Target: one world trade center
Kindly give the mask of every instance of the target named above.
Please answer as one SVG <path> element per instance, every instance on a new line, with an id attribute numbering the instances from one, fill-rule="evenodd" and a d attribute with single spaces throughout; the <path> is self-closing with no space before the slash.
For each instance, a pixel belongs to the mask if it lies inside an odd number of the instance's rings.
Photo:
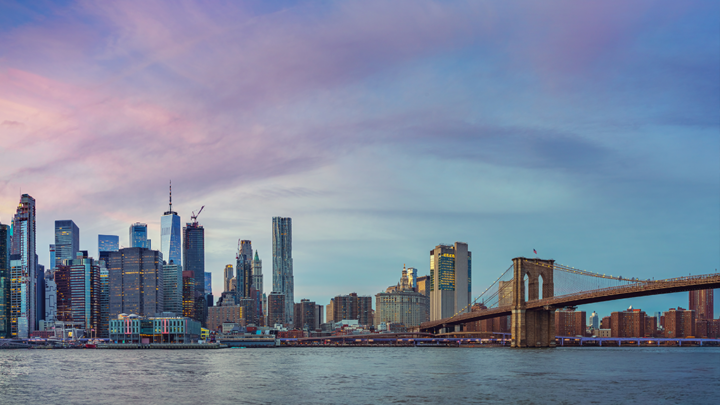
<path id="1" fill-rule="evenodd" d="M 161 251 L 163 255 L 163 259 L 169 264 L 171 263 L 182 266 L 181 257 L 181 220 L 177 213 L 172 210 L 172 188 L 170 182 L 169 206 L 169 210 L 165 212 L 161 218 Z"/>

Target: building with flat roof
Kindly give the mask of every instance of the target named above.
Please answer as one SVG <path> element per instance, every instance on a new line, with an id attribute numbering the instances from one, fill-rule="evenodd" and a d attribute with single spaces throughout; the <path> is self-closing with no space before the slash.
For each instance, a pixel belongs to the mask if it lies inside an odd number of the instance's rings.
<path id="1" fill-rule="evenodd" d="M 217 331 L 221 330 L 222 324 L 226 322 L 234 323 L 243 326 L 247 325 L 244 312 L 244 307 L 241 305 L 225 305 L 221 306 L 208 307 L 207 329 Z"/>
<path id="2" fill-rule="evenodd" d="M 332 319 L 328 319 L 327 322 L 338 322 L 342 320 L 358 320 L 359 324 L 365 326 L 374 325 L 373 321 L 372 306 L 372 297 L 368 296 L 359 296 L 355 293 L 351 293 L 347 295 L 334 297 L 332 301 Z"/>
<path id="3" fill-rule="evenodd" d="M 35 331 L 36 321 L 36 277 L 37 265 L 36 242 L 36 203 L 34 198 L 27 194 L 23 194 L 13 219 L 11 244 L 10 271 L 10 310 L 11 334 L 13 338 L 29 338 L 29 333 Z"/>
<path id="4" fill-rule="evenodd" d="M 110 252 L 119 250 L 119 236 L 115 235 L 98 235 L 98 252 Z"/>
<path id="5" fill-rule="evenodd" d="M 377 326 L 383 322 L 403 325 L 407 328 L 419 326 L 423 322 L 428 321 L 429 317 L 428 311 L 429 303 L 429 298 L 423 294 L 409 290 L 403 291 L 396 291 L 388 293 L 382 292 L 375 295 L 375 308 L 374 325 Z"/>
<path id="6" fill-rule="evenodd" d="M 109 287 L 109 318 L 115 318 L 120 314 L 124 313 L 142 316 L 151 316 L 164 310 L 164 288 L 163 277 L 164 273 L 162 255 L 159 251 L 138 247 L 120 249 L 116 252 L 110 252 L 108 259 Z"/>
<path id="7" fill-rule="evenodd" d="M 56 286 L 56 300 L 57 304 L 56 315 L 56 320 L 75 324 L 85 330 L 98 330 L 101 325 L 100 318 L 101 277 L 99 264 L 92 258 L 88 257 L 86 250 L 78 253 L 77 258 L 72 260 L 64 259 L 63 264 L 58 266 L 54 273 L 54 279 Z"/>
<path id="8" fill-rule="evenodd" d="M 286 320 L 285 311 L 286 306 L 285 303 L 285 295 L 281 292 L 271 292 L 268 298 L 268 326 L 273 326 L 277 324 L 285 325 Z"/>
<path id="9" fill-rule="evenodd" d="M 676 310 L 674 307 L 663 313 L 664 323 L 664 332 L 666 338 L 683 338 L 696 335 L 696 315 L 695 311 L 685 309 L 678 307 Z"/>
<path id="10" fill-rule="evenodd" d="M 453 245 L 437 245 L 430 253 L 431 264 L 430 269 L 430 321 L 451 317 L 456 314 L 470 312 L 471 294 L 471 277 L 472 269 L 471 262 L 472 256 L 466 243 L 457 242 Z"/>
<path id="11" fill-rule="evenodd" d="M 142 248 L 151 249 L 151 241 L 152 240 L 148 239 L 147 224 L 137 222 L 131 225 L 129 229 L 129 240 L 132 247 L 137 247 Z"/>
<path id="12" fill-rule="evenodd" d="M 141 317 L 133 315 L 120 314 L 117 319 L 111 319 L 109 322 L 109 337 L 113 342 L 120 343 L 145 344 L 158 343 L 196 343 L 200 337 L 201 327 L 200 322 L 195 320 L 183 317 L 162 316 L 152 317 Z"/>
<path id="13" fill-rule="evenodd" d="M 555 311 L 555 332 L 557 336 L 584 336 L 586 327 L 586 315 L 585 311 L 579 311 L 563 309 Z"/>
<path id="14" fill-rule="evenodd" d="M 55 267 L 62 265 L 64 260 L 74 260 L 79 250 L 79 227 L 71 220 L 55 220 L 55 263 L 50 264 Z"/>
<path id="15" fill-rule="evenodd" d="M 163 264 L 163 283 L 164 293 L 163 302 L 164 300 L 163 309 L 164 312 L 171 312 L 179 316 L 183 315 L 183 287 L 182 268 L 180 264 L 172 263 L 174 264 Z"/>
<path id="16" fill-rule="evenodd" d="M 11 231 L 9 226 L 0 223 L 0 339 L 7 339 L 12 337 L 10 326 L 10 276 L 10 254 L 11 240 L 10 242 Z"/>
<path id="17" fill-rule="evenodd" d="M 714 289 L 707 289 L 705 290 L 689 291 L 689 310 L 695 311 L 695 316 L 697 320 L 714 320 Z"/>

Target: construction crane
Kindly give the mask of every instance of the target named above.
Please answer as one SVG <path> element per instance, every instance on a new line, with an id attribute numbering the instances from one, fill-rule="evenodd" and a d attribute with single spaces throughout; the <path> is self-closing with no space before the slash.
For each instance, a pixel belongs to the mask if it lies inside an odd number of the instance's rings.
<path id="1" fill-rule="evenodd" d="M 203 205 L 196 215 L 194 211 L 192 211 L 192 213 L 191 218 L 193 226 L 197 226 L 198 222 L 197 223 L 197 218 L 200 214 L 204 208 L 204 206 Z"/>

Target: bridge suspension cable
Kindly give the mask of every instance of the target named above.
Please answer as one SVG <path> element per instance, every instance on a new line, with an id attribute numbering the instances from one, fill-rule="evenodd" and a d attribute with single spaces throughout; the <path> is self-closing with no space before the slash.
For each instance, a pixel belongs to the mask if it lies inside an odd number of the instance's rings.
<path id="1" fill-rule="evenodd" d="M 447 319 L 452 319 L 461 314 L 466 310 L 472 307 L 475 303 L 504 277 L 508 272 L 514 268 L 514 265 L 512 265 L 507 269 L 488 287 L 477 297 L 469 304 L 465 307 L 457 312 L 451 317 Z M 492 299 L 499 293 L 499 288 L 496 292 L 487 298 Z"/>

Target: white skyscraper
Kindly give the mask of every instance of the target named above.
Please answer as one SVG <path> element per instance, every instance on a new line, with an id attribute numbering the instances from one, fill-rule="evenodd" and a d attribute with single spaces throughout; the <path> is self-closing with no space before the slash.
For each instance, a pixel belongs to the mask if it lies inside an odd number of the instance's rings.
<path id="1" fill-rule="evenodd" d="M 182 266 L 181 255 L 181 220 L 177 213 L 172 210 L 172 195 L 171 186 L 170 184 L 169 205 L 169 210 L 165 212 L 161 218 L 161 251 L 163 255 L 163 259 L 167 264 L 173 263 Z"/>

